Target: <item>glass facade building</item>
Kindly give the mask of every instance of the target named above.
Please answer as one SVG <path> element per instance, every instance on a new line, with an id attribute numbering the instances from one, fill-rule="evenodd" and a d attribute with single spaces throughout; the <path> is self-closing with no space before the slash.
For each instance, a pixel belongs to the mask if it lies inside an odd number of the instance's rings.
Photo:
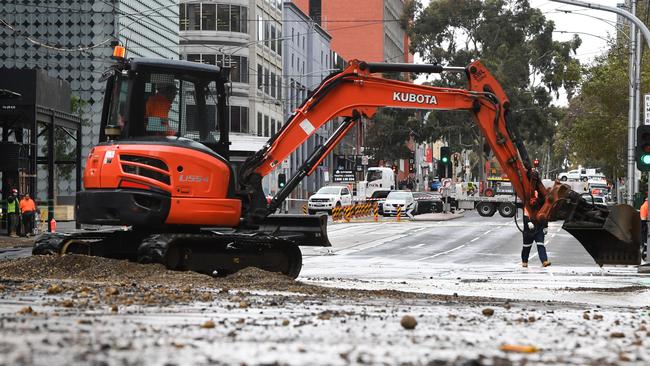
<path id="1" fill-rule="evenodd" d="M 117 41 L 127 46 L 127 57 L 150 57 L 178 59 L 178 6 L 175 0 L 3 0 L 0 4 L 0 17 L 9 25 L 0 27 L 0 67 L 15 68 L 32 68 L 45 70 L 49 76 L 60 78 L 70 83 L 73 95 L 88 103 L 85 118 L 89 121 L 83 128 L 83 157 L 87 156 L 90 147 L 97 143 L 104 88 L 104 83 L 100 81 L 102 73 L 111 63 L 112 42 Z M 75 190 L 69 182 L 61 181 L 58 191 Z"/>

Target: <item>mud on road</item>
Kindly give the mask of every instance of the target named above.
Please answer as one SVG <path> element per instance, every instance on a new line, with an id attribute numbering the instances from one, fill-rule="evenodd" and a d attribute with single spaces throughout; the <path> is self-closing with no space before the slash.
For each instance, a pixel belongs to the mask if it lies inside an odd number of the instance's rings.
<path id="1" fill-rule="evenodd" d="M 61 257 L 37 256 L 0 262 L 0 364 L 24 365 L 93 364 L 103 365 L 164 364 L 289 364 L 294 365 L 383 364 L 466 365 L 552 365 L 581 364 L 585 365 L 646 364 L 650 361 L 649 313 L 646 309 L 608 308 L 582 308 L 550 303 L 521 303 L 483 298 L 417 294 L 408 292 L 341 289 L 304 284 L 280 275 L 249 268 L 227 278 L 214 278 L 196 273 L 169 271 L 158 265 L 144 265 L 102 258 L 69 255 Z"/>

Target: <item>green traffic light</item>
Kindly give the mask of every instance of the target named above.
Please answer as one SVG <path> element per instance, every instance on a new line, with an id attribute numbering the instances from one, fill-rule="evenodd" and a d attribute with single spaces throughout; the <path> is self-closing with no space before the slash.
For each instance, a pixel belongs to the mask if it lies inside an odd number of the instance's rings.
<path id="1" fill-rule="evenodd" d="M 643 154 L 641 157 L 641 161 L 643 164 L 650 165 L 650 154 Z"/>
<path id="2" fill-rule="evenodd" d="M 446 157 L 442 157 L 441 161 L 444 163 L 446 163 L 450 160 Z"/>

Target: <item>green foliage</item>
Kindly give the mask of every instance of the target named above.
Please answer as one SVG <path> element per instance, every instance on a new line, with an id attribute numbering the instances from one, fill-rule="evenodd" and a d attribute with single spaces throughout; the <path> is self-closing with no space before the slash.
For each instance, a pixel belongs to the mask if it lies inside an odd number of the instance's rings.
<path id="1" fill-rule="evenodd" d="M 554 22 L 546 20 L 540 10 L 530 7 L 528 0 L 438 0 L 432 2 L 419 15 L 410 30 L 411 51 L 420 53 L 426 62 L 464 66 L 477 59 L 481 60 L 504 88 L 510 100 L 512 121 L 517 124 L 527 146 L 544 144 L 552 139 L 558 112 L 556 107 L 551 106 L 553 95 L 557 96 L 563 87 L 570 97 L 575 93 L 582 71 L 578 60 L 573 57 L 581 42 L 578 36 L 567 42 L 553 41 Z M 446 136 L 453 145 L 455 139 L 453 134 L 461 134 L 457 144 L 466 147 L 473 146 L 475 152 L 480 153 L 483 149 L 477 128 L 467 113 L 435 112 L 430 114 L 427 124 L 419 133 L 421 140 L 434 140 Z M 464 87 L 465 81 L 458 75 L 445 75 L 436 85 Z"/>
<path id="2" fill-rule="evenodd" d="M 580 93 L 571 100 L 566 115 L 561 121 L 555 146 L 556 155 L 566 157 L 564 162 L 567 167 L 578 165 L 593 166 L 602 168 L 605 174 L 611 177 L 617 177 L 625 174 L 627 154 L 628 84 L 628 60 L 627 53 L 621 52 L 620 45 L 614 44 L 606 54 L 597 58 L 593 65 L 587 69 L 584 80 L 581 85 Z M 647 85 L 650 78 L 646 71 L 643 75 L 642 85 Z"/>
<path id="3" fill-rule="evenodd" d="M 374 159 L 385 160 L 394 160 L 402 158 L 409 158 L 410 152 L 406 145 L 411 136 L 418 137 L 414 135 L 415 131 L 422 122 L 414 118 L 414 112 L 408 110 L 384 108 L 379 110 L 372 119 L 372 123 L 368 123 L 365 142 L 367 154 L 372 155 Z"/>

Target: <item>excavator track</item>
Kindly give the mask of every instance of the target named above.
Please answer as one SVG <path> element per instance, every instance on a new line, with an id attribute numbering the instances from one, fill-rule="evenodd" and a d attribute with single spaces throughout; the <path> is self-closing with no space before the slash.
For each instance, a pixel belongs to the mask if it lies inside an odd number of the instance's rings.
<path id="1" fill-rule="evenodd" d="M 256 267 L 273 272 L 280 272 L 295 279 L 302 269 L 302 255 L 297 243 L 292 240 L 257 232 L 252 233 L 208 231 L 193 233 L 158 233 L 154 234 L 129 230 L 125 231 L 81 232 L 69 234 L 47 233 L 38 237 L 32 252 L 35 255 L 63 255 L 72 253 L 130 260 L 142 263 L 160 263 L 173 270 L 189 270 L 212 275 L 224 276 L 248 267 Z"/>
<path id="2" fill-rule="evenodd" d="M 168 269 L 181 270 L 192 270 L 198 272 L 223 276 L 248 267 L 256 267 L 273 272 L 280 272 L 293 278 L 298 276 L 302 267 L 302 257 L 301 252 L 297 244 L 290 240 L 277 237 L 271 235 L 221 232 L 192 233 L 194 234 L 176 233 L 168 233 L 154 234 L 143 239 L 137 251 L 137 260 L 141 263 L 163 263 Z"/>

